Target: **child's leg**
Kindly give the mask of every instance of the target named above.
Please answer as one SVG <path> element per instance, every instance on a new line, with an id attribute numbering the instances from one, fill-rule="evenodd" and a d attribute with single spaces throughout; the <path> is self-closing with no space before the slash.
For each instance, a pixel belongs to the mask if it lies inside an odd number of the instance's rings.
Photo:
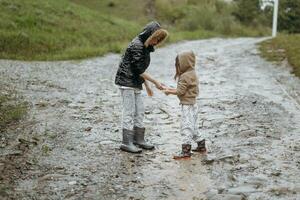
<path id="1" fill-rule="evenodd" d="M 123 89 L 122 87 L 121 91 L 123 108 L 122 113 L 122 128 L 125 129 L 129 130 L 133 130 L 134 123 L 135 107 L 135 97 L 134 90 L 132 89 Z"/>
<path id="2" fill-rule="evenodd" d="M 133 128 L 134 124 L 135 104 L 135 97 L 134 90 L 132 89 L 121 89 L 121 93 L 123 101 L 122 123 L 123 130 L 122 131 L 123 140 L 122 138 L 122 144 L 120 148 L 121 150 L 126 151 L 132 153 L 140 153 L 142 149 L 137 148 L 134 144 L 134 133 Z"/>
<path id="3" fill-rule="evenodd" d="M 191 144 L 191 143 L 193 139 L 195 125 L 194 127 L 194 110 L 193 105 L 182 105 L 181 122 L 181 126 L 180 131 L 183 138 L 183 143 L 186 144 Z"/>
<path id="4" fill-rule="evenodd" d="M 194 125 L 193 123 L 194 128 L 193 133 L 193 140 L 197 143 L 197 147 L 194 149 L 193 150 L 193 151 L 205 153 L 206 151 L 206 147 L 205 140 L 202 136 L 199 130 L 198 129 L 198 107 L 196 103 L 193 107 L 194 114 L 193 112 L 193 119 Z"/>
<path id="5" fill-rule="evenodd" d="M 133 92 L 135 93 L 135 108 L 134 123 L 134 127 L 144 128 L 144 122 L 143 124 L 144 118 L 144 105 L 142 97 L 141 91 L 137 91 Z"/>
<path id="6" fill-rule="evenodd" d="M 144 106 L 142 98 L 141 91 L 135 91 L 135 106 L 134 125 L 134 143 L 138 145 L 140 147 L 144 149 L 150 150 L 154 148 L 155 147 L 151 144 L 146 142 L 145 139 L 145 130 L 143 121 L 144 119 Z"/>
<path id="7" fill-rule="evenodd" d="M 195 142 L 199 142 L 199 141 L 203 140 L 203 139 L 198 129 L 198 107 L 196 103 L 193 107 L 193 112 L 194 110 L 193 117 L 193 128 L 194 126 L 193 133 L 193 139 Z"/>
<path id="8" fill-rule="evenodd" d="M 194 128 L 193 123 L 194 125 L 193 116 L 194 118 L 193 111 L 193 107 L 190 105 L 182 105 L 181 120 L 180 132 L 182 137 L 183 137 L 182 150 L 180 154 L 175 156 L 174 155 L 174 159 L 178 159 L 187 158 L 191 157 L 191 143 L 193 136 L 193 132 Z"/>

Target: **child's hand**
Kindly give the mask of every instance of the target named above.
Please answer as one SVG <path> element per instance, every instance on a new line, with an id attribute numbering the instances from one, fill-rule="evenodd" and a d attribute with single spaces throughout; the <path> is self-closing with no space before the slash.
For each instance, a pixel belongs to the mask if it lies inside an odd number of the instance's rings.
<path id="1" fill-rule="evenodd" d="M 161 85 L 164 91 L 165 90 L 169 88 L 165 85 L 165 84 L 161 83 Z"/>
<path id="2" fill-rule="evenodd" d="M 169 95 L 170 93 L 170 92 L 169 88 L 166 88 L 162 91 L 166 94 L 164 95 Z"/>

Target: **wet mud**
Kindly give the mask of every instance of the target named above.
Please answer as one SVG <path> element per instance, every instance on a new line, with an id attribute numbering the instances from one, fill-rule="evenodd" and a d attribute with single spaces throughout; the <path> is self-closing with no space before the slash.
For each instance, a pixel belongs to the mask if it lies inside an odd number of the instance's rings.
<path id="1" fill-rule="evenodd" d="M 218 199 L 222 200 L 255 199 L 293 200 L 300 198 L 300 80 L 290 73 L 289 67 L 284 64 L 276 65 L 265 61 L 260 57 L 256 46 L 263 38 L 243 38 L 241 39 L 217 39 L 183 42 L 158 49 L 152 56 L 152 62 L 148 72 L 167 85 L 175 87 L 174 74 L 174 60 L 177 53 L 186 50 L 193 50 L 197 57 L 197 70 L 200 80 L 200 95 L 197 100 L 199 107 L 199 130 L 208 141 L 210 150 L 207 155 L 194 154 L 190 160 L 175 161 L 171 158 L 180 150 L 181 139 L 179 129 L 180 106 L 176 97 L 167 96 L 154 89 L 155 95 L 151 98 L 144 93 L 145 108 L 145 124 L 148 138 L 157 148 L 153 151 L 145 151 L 137 156 L 119 150 L 121 139 L 120 123 L 121 117 L 121 101 L 118 88 L 113 84 L 120 56 L 112 54 L 104 57 L 80 61 L 52 62 L 25 62 L 0 60 L 1 83 L 10 84 L 32 104 L 27 119 L 22 122 L 19 128 L 7 130 L 2 136 L 0 168 L 2 175 L 1 183 L 9 179 L 13 186 L 2 189 L 3 198 L 10 199 L 168 199 Z M 13 141 L 12 144 L 2 141 Z"/>

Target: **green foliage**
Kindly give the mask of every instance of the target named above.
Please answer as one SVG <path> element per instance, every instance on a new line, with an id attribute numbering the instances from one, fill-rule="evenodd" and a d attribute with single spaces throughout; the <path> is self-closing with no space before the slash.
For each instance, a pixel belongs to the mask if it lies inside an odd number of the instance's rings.
<path id="1" fill-rule="evenodd" d="M 256 30 L 243 26 L 232 14 L 236 9 L 236 5 L 227 3 L 223 1 L 217 0 L 192 0 L 184 1 L 176 0 L 178 1 L 162 0 L 155 0 L 155 6 L 157 15 L 157 19 L 163 22 L 163 24 L 170 24 L 170 26 L 175 27 L 177 31 L 189 32 L 198 32 L 201 30 L 208 32 L 212 32 L 217 33 L 213 35 L 230 36 L 256 36 L 263 35 L 267 29 L 262 26 L 258 25 Z"/>
<path id="2" fill-rule="evenodd" d="M 234 0 L 236 4 L 236 9 L 237 10 L 233 11 L 233 15 L 240 21 L 244 24 L 247 25 L 256 25 L 259 23 L 257 19 L 258 19 L 262 12 L 261 8 L 260 7 L 260 0 Z"/>
<path id="3" fill-rule="evenodd" d="M 125 43 L 138 32 L 140 27 L 134 23 L 107 15 L 102 14 L 70 2 L 66 0 L 55 1 L 51 0 L 45 0 L 41 1 L 33 0 L 2 0 L 0 3 L 0 57 L 5 58 L 32 60 L 65 59 L 80 58 L 101 55 L 109 51 L 118 53 Z"/>
<path id="4" fill-rule="evenodd" d="M 54 60 L 77 59 L 102 55 L 108 52 L 121 52 L 132 38 L 137 34 L 146 23 L 152 20 L 158 20 L 170 33 L 169 41 L 177 41 L 185 39 L 198 39 L 216 36 L 222 37 L 233 36 L 260 36 L 268 31 L 265 27 L 259 26 L 255 29 L 243 25 L 232 16 L 232 12 L 237 8 L 233 5 L 219 0 L 149 0 L 145 1 L 137 0 L 56 0 L 0 0 L 0 58 L 28 60 Z"/>
<path id="5" fill-rule="evenodd" d="M 278 21 L 279 30 L 287 31 L 290 33 L 300 33 L 300 0 L 280 0 L 279 18 Z"/>
<path id="6" fill-rule="evenodd" d="M 260 45 L 260 49 L 262 53 L 262 56 L 271 61 L 281 61 L 285 59 L 287 59 L 293 68 L 294 73 L 299 77 L 300 77 L 300 34 L 297 34 L 293 35 L 281 35 L 273 39 L 268 40 L 261 43 Z"/>

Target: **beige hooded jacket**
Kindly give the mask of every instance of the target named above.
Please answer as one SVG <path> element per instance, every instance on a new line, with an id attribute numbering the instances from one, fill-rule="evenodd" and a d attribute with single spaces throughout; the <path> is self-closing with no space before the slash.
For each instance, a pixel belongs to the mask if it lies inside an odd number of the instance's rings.
<path id="1" fill-rule="evenodd" d="M 199 83 L 198 78 L 195 71 L 195 56 L 193 52 L 191 51 L 187 51 L 189 52 L 184 52 L 178 55 L 178 59 L 179 67 L 180 74 L 177 86 L 177 95 L 180 101 L 180 104 L 185 105 L 192 105 L 196 103 L 196 97 L 197 97 L 199 93 L 199 89 L 198 85 Z"/>

